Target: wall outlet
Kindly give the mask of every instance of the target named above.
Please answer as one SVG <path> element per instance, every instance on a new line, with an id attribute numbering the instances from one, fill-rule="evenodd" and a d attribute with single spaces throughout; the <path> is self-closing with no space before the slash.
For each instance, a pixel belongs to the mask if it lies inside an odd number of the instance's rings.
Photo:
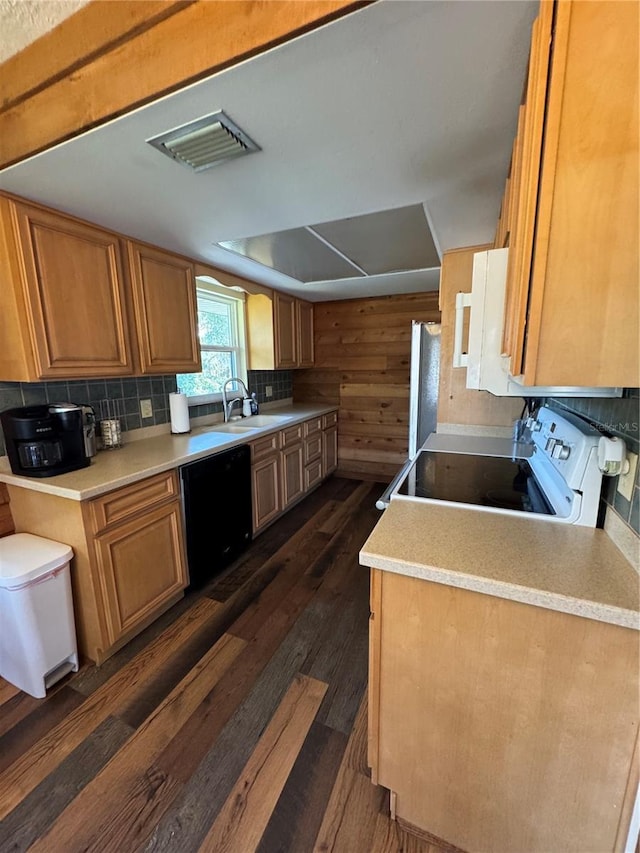
<path id="1" fill-rule="evenodd" d="M 265 395 L 268 399 L 269 398 L 273 396 L 273 390 L 272 386 L 266 386 L 265 389 Z"/>
<path id="2" fill-rule="evenodd" d="M 152 418 L 153 416 L 152 401 L 149 399 L 140 399 L 140 410 L 141 418 L 144 419 Z"/>
<path id="3" fill-rule="evenodd" d="M 617 491 L 625 497 L 628 501 L 632 501 L 632 496 L 638 460 L 638 455 L 629 451 L 626 458 L 629 463 L 629 469 L 627 473 L 619 475 L 617 487 Z"/>

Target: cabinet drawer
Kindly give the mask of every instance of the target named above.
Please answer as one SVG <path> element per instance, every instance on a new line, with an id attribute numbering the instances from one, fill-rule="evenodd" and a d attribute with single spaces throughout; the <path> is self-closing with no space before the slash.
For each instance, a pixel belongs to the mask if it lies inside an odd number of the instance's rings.
<path id="1" fill-rule="evenodd" d="M 317 435 L 313 435 L 305 440 L 304 449 L 304 459 L 305 465 L 321 457 L 322 453 L 322 433 L 319 431 Z"/>
<path id="2" fill-rule="evenodd" d="M 302 440 L 302 424 L 297 424 L 299 425 L 292 426 L 280 431 L 280 447 L 283 449 L 298 443 Z"/>
<path id="3" fill-rule="evenodd" d="M 305 492 L 306 492 L 322 480 L 322 460 L 319 459 L 305 466 L 304 475 L 304 486 Z"/>
<path id="4" fill-rule="evenodd" d="M 252 460 L 254 461 L 262 459 L 274 454 L 278 451 L 278 433 L 273 433 L 257 440 L 251 443 L 251 448 Z"/>
<path id="5" fill-rule="evenodd" d="M 177 471 L 170 471 L 146 479 L 126 487 L 119 489 L 104 496 L 91 501 L 88 508 L 94 532 L 99 532 L 141 511 L 149 509 L 169 499 L 177 497 L 179 493 Z"/>
<path id="6" fill-rule="evenodd" d="M 320 416 L 304 422 L 303 426 L 304 428 L 304 436 L 306 437 L 321 431 L 322 427 L 322 417 Z"/>
<path id="7" fill-rule="evenodd" d="M 327 414 L 323 415 L 323 429 L 326 429 L 337 424 L 338 420 L 338 414 L 336 410 Z"/>

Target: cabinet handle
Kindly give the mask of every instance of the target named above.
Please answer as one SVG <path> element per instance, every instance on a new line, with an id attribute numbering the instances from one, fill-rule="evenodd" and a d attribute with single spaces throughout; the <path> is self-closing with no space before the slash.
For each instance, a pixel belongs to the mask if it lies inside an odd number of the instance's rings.
<path id="1" fill-rule="evenodd" d="M 471 307 L 472 298 L 472 294 L 459 292 L 456 297 L 454 337 L 453 368 L 462 367 L 466 367 L 468 363 L 468 354 L 462 352 L 462 344 L 464 317 L 464 310 Z"/>

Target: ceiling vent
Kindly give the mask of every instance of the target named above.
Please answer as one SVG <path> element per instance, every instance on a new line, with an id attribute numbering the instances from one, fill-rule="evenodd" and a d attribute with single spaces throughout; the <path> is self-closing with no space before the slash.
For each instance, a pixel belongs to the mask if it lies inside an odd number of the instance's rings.
<path id="1" fill-rule="evenodd" d="M 150 144 L 169 157 L 196 172 L 200 172 L 227 160 L 261 150 L 224 112 L 219 111 L 188 124 L 146 140 Z"/>

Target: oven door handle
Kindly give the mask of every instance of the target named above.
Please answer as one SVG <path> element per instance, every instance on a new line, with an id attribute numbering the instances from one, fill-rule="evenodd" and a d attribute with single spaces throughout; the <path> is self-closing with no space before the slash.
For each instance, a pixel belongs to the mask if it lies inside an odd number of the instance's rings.
<path id="1" fill-rule="evenodd" d="M 471 307 L 472 301 L 472 294 L 460 292 L 456 294 L 455 313 L 454 339 L 453 362 L 453 368 L 467 367 L 468 363 L 468 354 L 462 351 L 463 342 L 464 310 Z"/>
<path id="2" fill-rule="evenodd" d="M 376 508 L 380 510 L 386 509 L 389 505 L 392 493 L 403 479 L 415 460 L 415 456 L 408 458 L 381 496 L 376 502 Z"/>

